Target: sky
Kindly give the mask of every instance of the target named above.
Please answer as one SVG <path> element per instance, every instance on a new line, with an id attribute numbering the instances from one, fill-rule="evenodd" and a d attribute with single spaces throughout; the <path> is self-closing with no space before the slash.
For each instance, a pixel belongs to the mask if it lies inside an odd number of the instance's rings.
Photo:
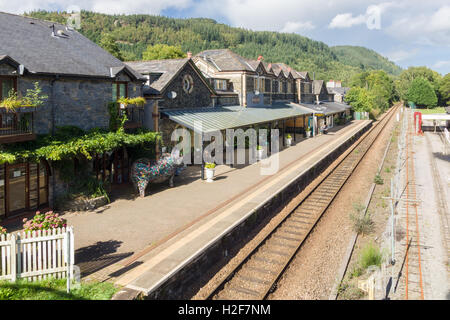
<path id="1" fill-rule="evenodd" d="M 363 46 L 374 50 L 404 68 L 411 66 L 426 66 L 437 71 L 443 75 L 450 72 L 450 0 L 404 0 L 390 1 L 338 0 L 168 0 L 48 0 L 22 0 L 18 1 L 0 0 L 0 11 L 20 14 L 38 9 L 66 11 L 75 5 L 81 9 L 110 14 L 153 14 L 179 18 L 202 17 L 211 18 L 221 23 L 253 30 L 262 30 L 295 33 L 323 42 L 331 46 L 338 45 L 348 45 Z"/>

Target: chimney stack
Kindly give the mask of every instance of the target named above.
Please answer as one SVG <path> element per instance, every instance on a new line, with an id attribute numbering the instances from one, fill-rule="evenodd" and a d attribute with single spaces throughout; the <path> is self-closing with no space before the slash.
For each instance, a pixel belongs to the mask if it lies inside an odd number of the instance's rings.
<path id="1" fill-rule="evenodd" d="M 192 52 L 188 51 L 187 54 L 187 58 L 190 59 L 192 58 Z"/>
<path id="2" fill-rule="evenodd" d="M 260 55 L 257 60 L 259 61 L 263 60 L 263 56 L 261 55 Z"/>

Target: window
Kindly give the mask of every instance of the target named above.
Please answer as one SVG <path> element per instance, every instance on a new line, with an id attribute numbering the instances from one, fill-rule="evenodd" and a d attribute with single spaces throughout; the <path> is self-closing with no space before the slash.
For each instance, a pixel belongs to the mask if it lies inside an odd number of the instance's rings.
<path id="1" fill-rule="evenodd" d="M 14 77 L 0 77 L 0 101 L 8 97 L 11 90 L 17 91 L 17 85 L 16 78 Z"/>
<path id="2" fill-rule="evenodd" d="M 215 89 L 218 90 L 226 91 L 227 89 L 227 80 L 222 80 L 216 79 L 215 82 Z"/>
<path id="3" fill-rule="evenodd" d="M 121 98 L 124 97 L 128 97 L 128 92 L 127 83 L 125 82 L 116 82 L 112 84 L 112 101 L 116 101 Z"/>
<path id="4" fill-rule="evenodd" d="M 270 79 L 265 79 L 265 91 L 266 93 L 270 93 L 272 90 L 271 91 L 271 86 L 272 84 Z"/>
<path id="5" fill-rule="evenodd" d="M 187 75 L 184 75 L 182 80 L 183 90 L 186 91 L 184 92 L 189 94 L 193 91 L 194 83 L 192 76 L 189 75 L 189 74 L 185 74 Z"/>

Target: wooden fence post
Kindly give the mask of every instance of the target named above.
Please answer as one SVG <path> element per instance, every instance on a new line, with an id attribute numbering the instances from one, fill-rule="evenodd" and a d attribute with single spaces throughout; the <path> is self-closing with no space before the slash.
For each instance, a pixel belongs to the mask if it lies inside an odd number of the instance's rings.
<path id="1" fill-rule="evenodd" d="M 17 256 L 16 245 L 17 247 L 16 239 L 16 235 L 14 234 L 12 234 L 10 238 L 10 244 L 11 242 L 10 248 L 11 246 L 10 255 L 10 263 L 11 281 L 14 282 L 16 281 L 17 277 L 17 263 L 16 265 L 17 258 L 16 260 Z"/>

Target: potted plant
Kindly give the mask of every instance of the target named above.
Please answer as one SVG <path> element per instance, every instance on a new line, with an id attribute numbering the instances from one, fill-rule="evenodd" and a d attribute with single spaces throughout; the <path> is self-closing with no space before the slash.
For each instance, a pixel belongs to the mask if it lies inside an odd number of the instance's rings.
<path id="1" fill-rule="evenodd" d="M 264 149 L 263 146 L 259 145 L 257 147 L 257 159 L 258 161 L 262 160 L 263 156 Z"/>
<path id="2" fill-rule="evenodd" d="M 213 180 L 216 164 L 214 163 L 206 163 L 206 166 L 205 164 L 207 182 L 213 182 Z"/>
<path id="3" fill-rule="evenodd" d="M 308 139 L 311 135 L 311 129 L 312 128 L 308 127 L 306 129 L 306 136 Z"/>
<path id="4" fill-rule="evenodd" d="M 289 134 L 287 134 L 286 139 L 286 143 L 287 147 L 290 147 L 292 143 L 292 136 Z"/>

